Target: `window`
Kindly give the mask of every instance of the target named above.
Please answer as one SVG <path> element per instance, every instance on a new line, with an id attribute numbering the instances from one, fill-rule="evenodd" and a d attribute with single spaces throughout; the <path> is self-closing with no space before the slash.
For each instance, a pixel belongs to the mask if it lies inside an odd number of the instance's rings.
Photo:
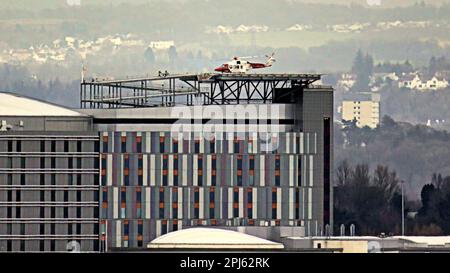
<path id="1" fill-rule="evenodd" d="M 215 153 L 215 139 L 212 139 L 210 142 L 210 153 Z"/>
<path id="2" fill-rule="evenodd" d="M 198 219 L 199 217 L 199 189 L 200 188 L 196 187 L 194 189 L 194 218 Z"/>
<path id="3" fill-rule="evenodd" d="M 164 136 L 160 136 L 160 153 L 164 153 L 165 142 L 165 138 Z"/>
<path id="4" fill-rule="evenodd" d="M 212 162 L 211 166 L 212 164 L 211 175 L 211 182 L 212 186 L 216 186 L 216 181 L 217 165 L 217 160 L 216 155 L 212 155 L 211 158 L 212 156 Z"/>
<path id="5" fill-rule="evenodd" d="M 233 152 L 235 153 L 239 153 L 240 149 L 240 145 L 238 137 L 234 137 L 234 150 Z"/>
<path id="6" fill-rule="evenodd" d="M 175 139 L 174 137 L 173 142 L 173 150 L 172 148 L 173 153 L 178 153 L 178 148 L 179 142 L 178 144 L 178 139 Z"/>
<path id="7" fill-rule="evenodd" d="M 126 136 L 122 136 L 121 139 L 121 149 L 122 153 L 125 153 L 126 151 L 126 142 L 127 138 Z"/>
<path id="8" fill-rule="evenodd" d="M 69 152 L 69 143 L 66 139 L 64 142 L 64 152 L 67 153 Z"/>
<path id="9" fill-rule="evenodd" d="M 138 247 L 142 247 L 143 243 L 143 222 L 142 220 L 138 220 L 138 233 L 137 237 Z"/>
<path id="10" fill-rule="evenodd" d="M 302 181 L 302 177 L 301 173 L 302 175 L 301 162 L 301 156 L 298 157 L 297 165 L 298 163 L 297 170 L 297 181 L 298 179 L 297 184 L 298 186 L 302 186 L 301 179 Z"/>
<path id="11" fill-rule="evenodd" d="M 129 222 L 128 220 L 124 220 L 123 225 L 123 231 L 124 229 L 123 233 L 124 235 L 123 234 L 124 247 L 128 247 L 129 245 Z"/>
<path id="12" fill-rule="evenodd" d="M 143 185 L 143 156 L 144 155 L 140 154 L 138 156 L 138 185 L 141 186 Z"/>
<path id="13" fill-rule="evenodd" d="M 137 187 L 136 190 L 136 217 L 138 218 L 142 218 L 142 191 L 141 187 Z"/>
<path id="14" fill-rule="evenodd" d="M 126 189 L 125 187 L 121 187 L 121 218 L 126 218 Z"/>
<path id="15" fill-rule="evenodd" d="M 272 188 L 272 219 L 277 219 L 277 190 L 276 188 Z"/>
<path id="16" fill-rule="evenodd" d="M 280 174 L 281 176 L 280 167 L 281 163 L 280 162 L 280 155 L 276 155 L 275 158 L 275 184 L 278 188 L 280 185 Z"/>
<path id="17" fill-rule="evenodd" d="M 178 164 L 179 166 L 178 161 L 178 155 L 173 155 L 173 180 L 174 186 L 178 186 Z"/>
<path id="18" fill-rule="evenodd" d="M 214 218 L 215 218 L 215 189 L 216 188 L 212 187 L 210 189 L 210 207 L 209 205 L 210 211 L 210 215 L 209 215 L 211 219 Z"/>
<path id="19" fill-rule="evenodd" d="M 239 190 L 238 188 L 234 188 L 233 197 L 233 217 L 239 217 Z"/>
<path id="20" fill-rule="evenodd" d="M 198 173 L 197 177 L 198 181 L 196 182 L 198 182 L 198 186 L 203 186 L 203 157 L 204 156 L 200 155 L 198 157 Z"/>
<path id="21" fill-rule="evenodd" d="M 254 180 L 255 164 L 255 159 L 254 155 L 250 155 L 249 158 L 249 185 L 253 186 L 254 184 Z"/>
<path id="22" fill-rule="evenodd" d="M 243 172 L 242 167 L 243 169 L 242 155 L 238 155 L 237 158 L 237 184 L 238 186 L 242 186 L 243 178 L 242 179 Z"/>
<path id="23" fill-rule="evenodd" d="M 165 197 L 164 193 L 164 189 L 165 188 L 161 187 L 159 189 L 159 218 L 162 219 L 165 217 L 164 209 L 165 207 L 164 201 Z"/>
<path id="24" fill-rule="evenodd" d="M 107 208 L 108 206 L 108 188 L 104 187 L 102 190 L 102 208 Z"/>
<path id="25" fill-rule="evenodd" d="M 253 193 L 252 188 L 248 188 L 247 191 L 247 217 L 249 218 L 253 218 Z"/>
<path id="26" fill-rule="evenodd" d="M 124 182 L 125 186 L 128 186 L 130 181 L 129 175 L 130 163 L 130 159 L 128 154 L 125 154 L 124 157 L 124 170 L 123 168 Z"/>
<path id="27" fill-rule="evenodd" d="M 103 136 L 102 140 L 103 150 L 102 152 L 105 153 L 109 152 L 108 151 L 108 145 L 109 137 L 107 136 Z"/>
<path id="28" fill-rule="evenodd" d="M 162 180 L 163 186 L 168 186 L 168 156 L 169 155 L 165 154 L 163 156 L 163 173 L 162 171 L 163 178 L 162 176 L 163 182 Z"/>
<path id="29" fill-rule="evenodd" d="M 141 136 L 137 136 L 136 139 L 136 152 L 138 153 L 142 153 L 142 138 Z"/>
<path id="30" fill-rule="evenodd" d="M 101 166 L 102 164 L 101 171 L 101 184 L 104 186 L 106 186 L 107 182 L 107 158 L 106 154 L 102 154 L 101 157 L 101 162 L 102 160 Z"/>

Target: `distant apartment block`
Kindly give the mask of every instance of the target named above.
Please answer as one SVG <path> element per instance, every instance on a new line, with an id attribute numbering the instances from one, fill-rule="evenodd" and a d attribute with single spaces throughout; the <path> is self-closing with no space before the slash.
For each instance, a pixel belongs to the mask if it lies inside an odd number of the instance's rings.
<path id="1" fill-rule="evenodd" d="M 375 128 L 379 125 L 380 119 L 380 95 L 376 93 L 364 92 L 366 93 L 349 93 L 345 94 L 343 99 L 341 111 L 342 115 L 342 120 L 349 121 L 356 121 L 356 125 L 361 128 L 367 126 L 371 128 Z"/>

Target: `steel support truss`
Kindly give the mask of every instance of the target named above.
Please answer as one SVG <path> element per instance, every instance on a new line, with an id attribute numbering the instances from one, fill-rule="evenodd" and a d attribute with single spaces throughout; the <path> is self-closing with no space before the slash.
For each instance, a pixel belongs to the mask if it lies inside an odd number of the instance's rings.
<path id="1" fill-rule="evenodd" d="M 180 75 L 166 75 L 154 77 L 139 78 L 120 80 L 89 80 L 82 82 L 80 88 L 81 108 L 111 108 L 134 107 L 147 107 L 183 105 L 213 105 L 259 103 L 273 103 L 275 90 L 281 90 L 281 97 L 293 95 L 293 92 L 300 92 L 305 88 L 319 80 L 321 76 L 317 74 L 184 74 Z M 277 96 L 280 98 L 280 91 Z"/>

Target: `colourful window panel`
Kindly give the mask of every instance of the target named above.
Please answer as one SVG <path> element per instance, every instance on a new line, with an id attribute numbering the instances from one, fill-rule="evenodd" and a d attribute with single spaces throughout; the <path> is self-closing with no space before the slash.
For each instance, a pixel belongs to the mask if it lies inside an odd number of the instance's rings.
<path id="1" fill-rule="evenodd" d="M 107 234 L 106 225 L 106 220 L 101 220 L 101 235 L 102 233 L 101 238 L 101 240 L 104 241 L 106 240 L 106 232 Z"/>
<path id="2" fill-rule="evenodd" d="M 210 143 L 210 153 L 215 153 L 215 139 L 211 139 L 209 143 Z"/>
<path id="3" fill-rule="evenodd" d="M 126 189 L 125 187 L 121 187 L 121 218 L 126 218 Z"/>
<path id="4" fill-rule="evenodd" d="M 215 189 L 216 188 L 212 187 L 210 189 L 210 202 L 209 206 L 210 212 L 210 218 L 215 218 Z"/>
<path id="5" fill-rule="evenodd" d="M 168 156 L 169 155 L 165 154 L 163 156 L 163 168 L 162 172 L 163 186 L 167 186 L 168 184 Z"/>
<path id="6" fill-rule="evenodd" d="M 200 141 L 199 139 L 195 139 L 194 146 L 194 153 L 196 153 L 196 154 L 200 153 Z"/>
<path id="7" fill-rule="evenodd" d="M 167 233 L 168 232 L 167 225 L 168 225 L 168 221 L 166 220 L 162 220 L 161 223 L 161 234 L 163 235 Z"/>
<path id="8" fill-rule="evenodd" d="M 217 181 L 216 183 L 217 164 L 217 159 L 216 155 L 212 155 L 211 158 L 212 158 L 211 161 L 212 161 L 211 164 L 212 169 L 211 170 L 211 182 L 212 186 L 216 186 Z"/>
<path id="9" fill-rule="evenodd" d="M 108 144 L 109 138 L 108 136 L 104 136 L 102 137 L 102 141 L 103 151 L 101 152 L 107 153 L 108 151 Z"/>
<path id="10" fill-rule="evenodd" d="M 194 189 L 194 218 L 197 219 L 199 218 L 199 200 L 200 198 L 199 193 L 199 189 L 200 188 L 196 187 Z"/>
<path id="11" fill-rule="evenodd" d="M 122 136 L 121 139 L 121 152 L 124 153 L 126 152 L 126 140 L 127 140 L 126 136 Z"/>
<path id="12" fill-rule="evenodd" d="M 164 136 L 160 136 L 160 146 L 159 144 L 160 148 L 160 153 L 164 153 L 165 147 L 165 138 Z"/>
<path id="13" fill-rule="evenodd" d="M 136 217 L 138 218 L 142 218 L 142 191 L 141 187 L 136 187 Z"/>
<path id="14" fill-rule="evenodd" d="M 233 191 L 233 217 L 239 217 L 239 188 L 235 187 Z"/>
<path id="15" fill-rule="evenodd" d="M 136 152 L 138 153 L 142 153 L 142 137 L 140 136 L 136 136 Z"/>
<path id="16" fill-rule="evenodd" d="M 243 180 L 243 170 L 242 172 L 243 166 L 243 159 L 242 155 L 237 155 L 237 184 L 238 186 L 242 186 Z"/>
<path id="17" fill-rule="evenodd" d="M 173 180 L 174 186 L 178 186 L 178 182 L 179 178 L 178 173 L 178 167 L 179 163 L 178 159 L 178 155 L 174 155 L 173 158 Z"/>
<path id="18" fill-rule="evenodd" d="M 176 140 L 174 137 L 173 142 L 173 150 L 172 148 L 173 152 L 174 153 L 178 153 L 179 148 L 178 150 L 179 143 L 177 138 Z"/>
<path id="19" fill-rule="evenodd" d="M 141 186 L 143 185 L 143 156 L 144 155 L 140 154 L 138 156 L 138 168 L 137 172 L 138 178 L 138 185 Z"/>
<path id="20" fill-rule="evenodd" d="M 101 173 L 101 178 L 102 184 L 104 187 L 107 183 L 107 158 L 106 154 L 102 154 L 101 157 L 102 162 Z M 70 159 L 69 164 L 69 168 L 71 168 L 72 162 Z M 69 184 L 72 185 L 73 183 L 73 181 L 70 181 Z M 72 179 L 73 179 L 71 174 L 69 177 Z"/>
<path id="21" fill-rule="evenodd" d="M 276 188 L 272 188 L 272 219 L 277 219 L 277 190 Z"/>
<path id="22" fill-rule="evenodd" d="M 232 152 L 237 153 L 239 153 L 240 149 L 240 144 L 239 140 L 237 136 L 235 136 L 234 139 L 234 151 Z"/>
<path id="23" fill-rule="evenodd" d="M 281 164 L 280 155 L 276 155 L 275 158 L 275 184 L 278 188 L 279 187 L 281 183 L 280 174 L 281 176 L 280 167 Z"/>
<path id="24" fill-rule="evenodd" d="M 127 187 L 129 184 L 130 179 L 129 177 L 130 159 L 128 154 L 124 154 L 124 164 L 123 169 L 124 183 Z"/>
<path id="25" fill-rule="evenodd" d="M 105 208 L 105 210 L 108 206 L 108 188 L 104 187 L 102 190 L 102 208 Z"/>
<path id="26" fill-rule="evenodd" d="M 172 231 L 177 231 L 178 229 L 178 220 L 173 220 L 172 229 Z"/>
<path id="27" fill-rule="evenodd" d="M 248 181 L 249 179 L 249 185 L 253 186 L 254 184 L 255 166 L 255 156 L 253 155 L 249 155 L 249 176 Z"/>
<path id="28" fill-rule="evenodd" d="M 252 188 L 248 188 L 247 191 L 247 217 L 249 218 L 253 218 L 253 192 Z"/>
<path id="29" fill-rule="evenodd" d="M 198 181 L 198 186 L 203 186 L 203 157 L 202 155 L 198 155 L 198 173 L 197 177 Z"/>
<path id="30" fill-rule="evenodd" d="M 160 219 L 165 218 L 164 211 L 165 206 L 164 203 L 164 189 L 165 188 L 161 187 L 159 189 L 159 215 Z"/>
<path id="31" fill-rule="evenodd" d="M 178 187 L 173 187 L 172 190 L 172 218 L 177 219 L 178 217 Z"/>
<path id="32" fill-rule="evenodd" d="M 128 247 L 129 235 L 129 222 L 128 220 L 124 220 L 123 223 L 123 229 L 124 227 L 123 235 L 124 247 Z"/>
<path id="33" fill-rule="evenodd" d="M 138 224 L 137 241 L 138 247 L 142 247 L 143 245 L 143 220 L 138 220 Z"/>

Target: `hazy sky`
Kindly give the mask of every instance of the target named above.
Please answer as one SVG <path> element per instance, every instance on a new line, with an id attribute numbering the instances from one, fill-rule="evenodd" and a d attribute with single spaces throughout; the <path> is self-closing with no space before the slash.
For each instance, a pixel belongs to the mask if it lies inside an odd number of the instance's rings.
<path id="1" fill-rule="evenodd" d="M 0 8 L 14 8 L 37 9 L 60 7 L 75 5 L 87 5 L 85 4 L 105 5 L 125 3 L 130 3 L 137 4 L 153 2 L 186 2 L 193 1 L 191 2 L 200 1 L 223 1 L 221 0 L 38 0 L 40 1 L 32 0 L 2 0 L 0 3 Z M 356 3 L 364 5 L 368 5 L 376 7 L 391 7 L 401 5 L 411 5 L 417 2 L 422 2 L 422 0 L 283 0 L 288 2 L 311 3 L 328 3 L 348 5 L 352 3 Z M 439 5 L 443 3 L 450 3 L 450 0 L 425 0 L 424 2 L 428 4 L 434 4 Z M 276 1 L 284 1 L 282 0 L 273 0 Z"/>

